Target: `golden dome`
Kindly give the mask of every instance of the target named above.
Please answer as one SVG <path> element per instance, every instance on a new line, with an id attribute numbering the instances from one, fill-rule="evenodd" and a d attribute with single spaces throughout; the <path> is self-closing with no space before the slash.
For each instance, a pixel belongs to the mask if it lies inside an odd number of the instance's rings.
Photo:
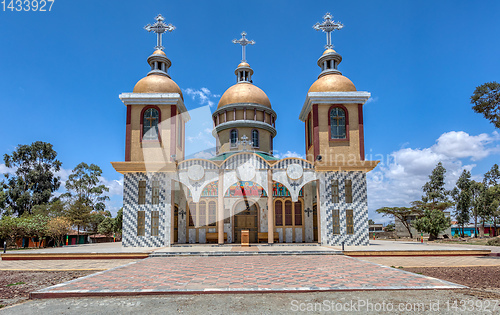
<path id="1" fill-rule="evenodd" d="M 182 99 L 183 97 L 182 92 L 178 85 L 172 80 L 166 76 L 153 74 L 145 77 L 138 81 L 134 88 L 133 93 L 179 93 Z"/>
<path id="2" fill-rule="evenodd" d="M 158 54 L 160 54 L 166 56 L 165 52 L 164 52 L 161 50 L 158 49 L 154 51 L 153 54 L 153 55 Z"/>
<path id="3" fill-rule="evenodd" d="M 316 80 L 311 86 L 308 92 L 346 92 L 357 91 L 355 85 L 346 77 L 339 74 L 329 74 L 321 77 Z"/>
<path id="4" fill-rule="evenodd" d="M 226 105 L 236 103 L 255 103 L 271 108 L 271 104 L 269 99 L 265 93 L 261 89 L 254 85 L 250 83 L 246 82 L 242 82 L 234 85 L 227 89 L 221 97 L 218 105 L 218 109 Z"/>
<path id="5" fill-rule="evenodd" d="M 330 53 L 336 53 L 336 51 L 332 49 L 328 49 L 324 51 L 322 55 L 324 55 Z"/>
<path id="6" fill-rule="evenodd" d="M 250 65 L 249 64 L 245 62 L 241 62 L 238 66 L 238 68 L 243 67 L 248 67 L 249 69 Z"/>

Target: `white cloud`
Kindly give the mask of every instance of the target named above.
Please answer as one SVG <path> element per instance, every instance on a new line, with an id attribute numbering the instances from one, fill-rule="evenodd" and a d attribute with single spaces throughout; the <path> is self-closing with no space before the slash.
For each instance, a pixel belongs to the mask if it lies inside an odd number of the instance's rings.
<path id="1" fill-rule="evenodd" d="M 438 138 L 436 143 L 432 148 L 434 152 L 440 153 L 448 157 L 457 158 L 464 158 L 469 157 L 474 161 L 484 158 L 494 151 L 499 149 L 498 147 L 488 148 L 486 146 L 499 139 L 498 133 L 494 131 L 493 135 L 483 134 L 485 133 L 476 136 L 472 136 L 465 132 L 461 131 L 454 131 L 445 133 Z"/>
<path id="2" fill-rule="evenodd" d="M 292 157 L 295 157 L 304 159 L 305 157 L 305 156 L 293 151 L 288 151 L 284 153 L 278 153 L 275 150 L 274 155 L 275 157 L 280 159 Z"/>
<path id="3" fill-rule="evenodd" d="M 476 161 L 499 151 L 495 143 L 499 142 L 500 138 L 496 132 L 490 135 L 486 134 L 481 134 L 477 136 L 472 136 L 462 131 L 453 131 L 442 134 L 431 147 L 422 149 L 404 148 L 394 152 L 386 157 L 376 156 L 370 159 L 381 160 L 378 167 L 367 175 L 369 208 L 369 215 L 371 219 L 388 222 L 389 218 L 383 218 L 374 210 L 386 206 L 408 206 L 410 202 L 422 198 L 422 188 L 437 163 L 442 162 L 447 171 L 445 177 L 447 189 L 451 189 L 455 184 L 461 173 L 465 169 L 471 171 L 476 165 L 467 161 Z"/>
<path id="4" fill-rule="evenodd" d="M 190 96 L 193 100 L 198 99 L 200 105 L 209 105 L 207 106 L 212 107 L 216 104 L 212 101 L 213 98 L 217 98 L 221 96 L 218 94 L 214 94 L 208 89 L 204 87 L 200 88 L 202 89 L 196 89 L 188 88 L 184 90 L 184 94 L 185 93 Z"/>
<path id="5" fill-rule="evenodd" d="M 110 191 L 105 194 L 111 197 L 116 195 L 118 196 L 122 196 L 123 194 L 123 176 L 118 180 L 109 180 L 103 177 L 99 178 L 101 184 L 104 184 L 109 190 Z"/>
<path id="6" fill-rule="evenodd" d="M 380 99 L 376 96 L 374 97 L 370 97 L 365 104 L 374 103 L 378 101 Z"/>
<path id="7" fill-rule="evenodd" d="M 4 164 L 0 164 L 0 175 L 7 174 L 14 175 L 15 173 L 15 169 L 13 168 L 9 168 Z"/>

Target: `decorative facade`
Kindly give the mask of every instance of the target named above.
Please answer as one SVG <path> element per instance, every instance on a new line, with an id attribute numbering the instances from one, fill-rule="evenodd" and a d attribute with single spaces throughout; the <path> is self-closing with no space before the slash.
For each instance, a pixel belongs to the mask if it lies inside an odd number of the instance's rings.
<path id="1" fill-rule="evenodd" d="M 327 34 L 327 49 L 318 60 L 321 73 L 308 91 L 299 119 L 305 123 L 305 141 L 306 159 L 294 158 L 279 159 L 273 156 L 273 140 L 277 133 L 275 126 L 277 116 L 267 95 L 252 82 L 254 72 L 246 60 L 245 47 L 256 42 L 247 39 L 243 31 L 241 39 L 232 41 L 242 46 L 242 60 L 235 70 L 236 84 L 226 90 L 212 116 L 214 126 L 213 134 L 217 142 L 217 155 L 210 159 L 185 159 L 185 128 L 189 128 L 189 114 L 184 104 L 182 91 L 167 72 L 172 64 L 163 51 L 160 38 L 164 32 L 173 30 L 174 26 L 165 24 L 161 15 L 157 17 L 157 22 L 145 28 L 158 34 L 158 43 L 155 52 L 147 59 L 152 71 L 137 83 L 132 93 L 124 93 L 119 96 L 127 108 L 125 162 L 112 162 L 115 169 L 124 175 L 123 246 L 163 247 L 178 244 L 207 243 L 232 244 L 241 242 L 241 230 L 249 230 L 250 243 L 318 243 L 328 245 L 368 245 L 368 220 L 366 174 L 376 166 L 379 161 L 364 161 L 363 104 L 369 99 L 370 93 L 357 91 L 353 83 L 337 69 L 343 58 L 331 46 L 331 32 L 342 27 L 327 14 L 323 23 L 313 27 Z"/>

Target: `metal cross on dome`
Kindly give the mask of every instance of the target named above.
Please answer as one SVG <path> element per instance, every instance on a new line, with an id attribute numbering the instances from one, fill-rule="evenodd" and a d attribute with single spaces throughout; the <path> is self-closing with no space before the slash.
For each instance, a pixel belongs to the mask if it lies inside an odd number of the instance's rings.
<path id="1" fill-rule="evenodd" d="M 242 47 L 242 62 L 246 62 L 245 46 L 249 44 L 254 46 L 255 42 L 254 40 L 247 40 L 245 36 L 247 35 L 247 33 L 243 31 L 241 34 L 242 36 L 242 38 L 238 40 L 234 39 L 233 38 L 232 43 L 236 44 L 240 44 Z"/>
<path id="2" fill-rule="evenodd" d="M 160 14 L 155 18 L 157 22 L 151 25 L 150 23 L 143 28 L 149 32 L 155 32 L 157 35 L 157 46 L 154 48 L 158 50 L 163 50 L 164 48 L 162 45 L 162 34 L 166 31 L 171 32 L 176 29 L 175 28 L 172 24 L 168 24 L 168 25 L 163 22 L 164 20 L 163 16 Z"/>
<path id="3" fill-rule="evenodd" d="M 324 17 L 323 16 L 324 19 L 323 23 L 317 23 L 312 27 L 316 30 L 325 32 L 327 36 L 327 45 L 324 47 L 327 49 L 332 49 L 333 45 L 331 41 L 331 33 L 335 30 L 339 30 L 343 28 L 343 24 L 339 22 L 332 21 L 332 16 L 330 13 L 326 13 Z"/>

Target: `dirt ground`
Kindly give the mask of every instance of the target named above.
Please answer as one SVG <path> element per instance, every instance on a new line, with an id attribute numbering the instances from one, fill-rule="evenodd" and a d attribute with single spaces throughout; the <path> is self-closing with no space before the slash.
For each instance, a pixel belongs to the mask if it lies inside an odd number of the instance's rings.
<path id="1" fill-rule="evenodd" d="M 413 268 L 404 268 L 403 270 L 436 278 L 463 285 L 468 286 L 470 289 L 459 290 L 463 293 L 483 299 L 500 299 L 500 266 L 479 266 L 477 267 L 435 267 Z"/>
<path id="2" fill-rule="evenodd" d="M 59 271 L 55 272 L 39 271 L 0 271 L 0 307 L 16 304 L 28 299 L 29 297 L 29 293 L 43 288 L 64 282 L 84 276 L 96 272 L 94 271 Z"/>

